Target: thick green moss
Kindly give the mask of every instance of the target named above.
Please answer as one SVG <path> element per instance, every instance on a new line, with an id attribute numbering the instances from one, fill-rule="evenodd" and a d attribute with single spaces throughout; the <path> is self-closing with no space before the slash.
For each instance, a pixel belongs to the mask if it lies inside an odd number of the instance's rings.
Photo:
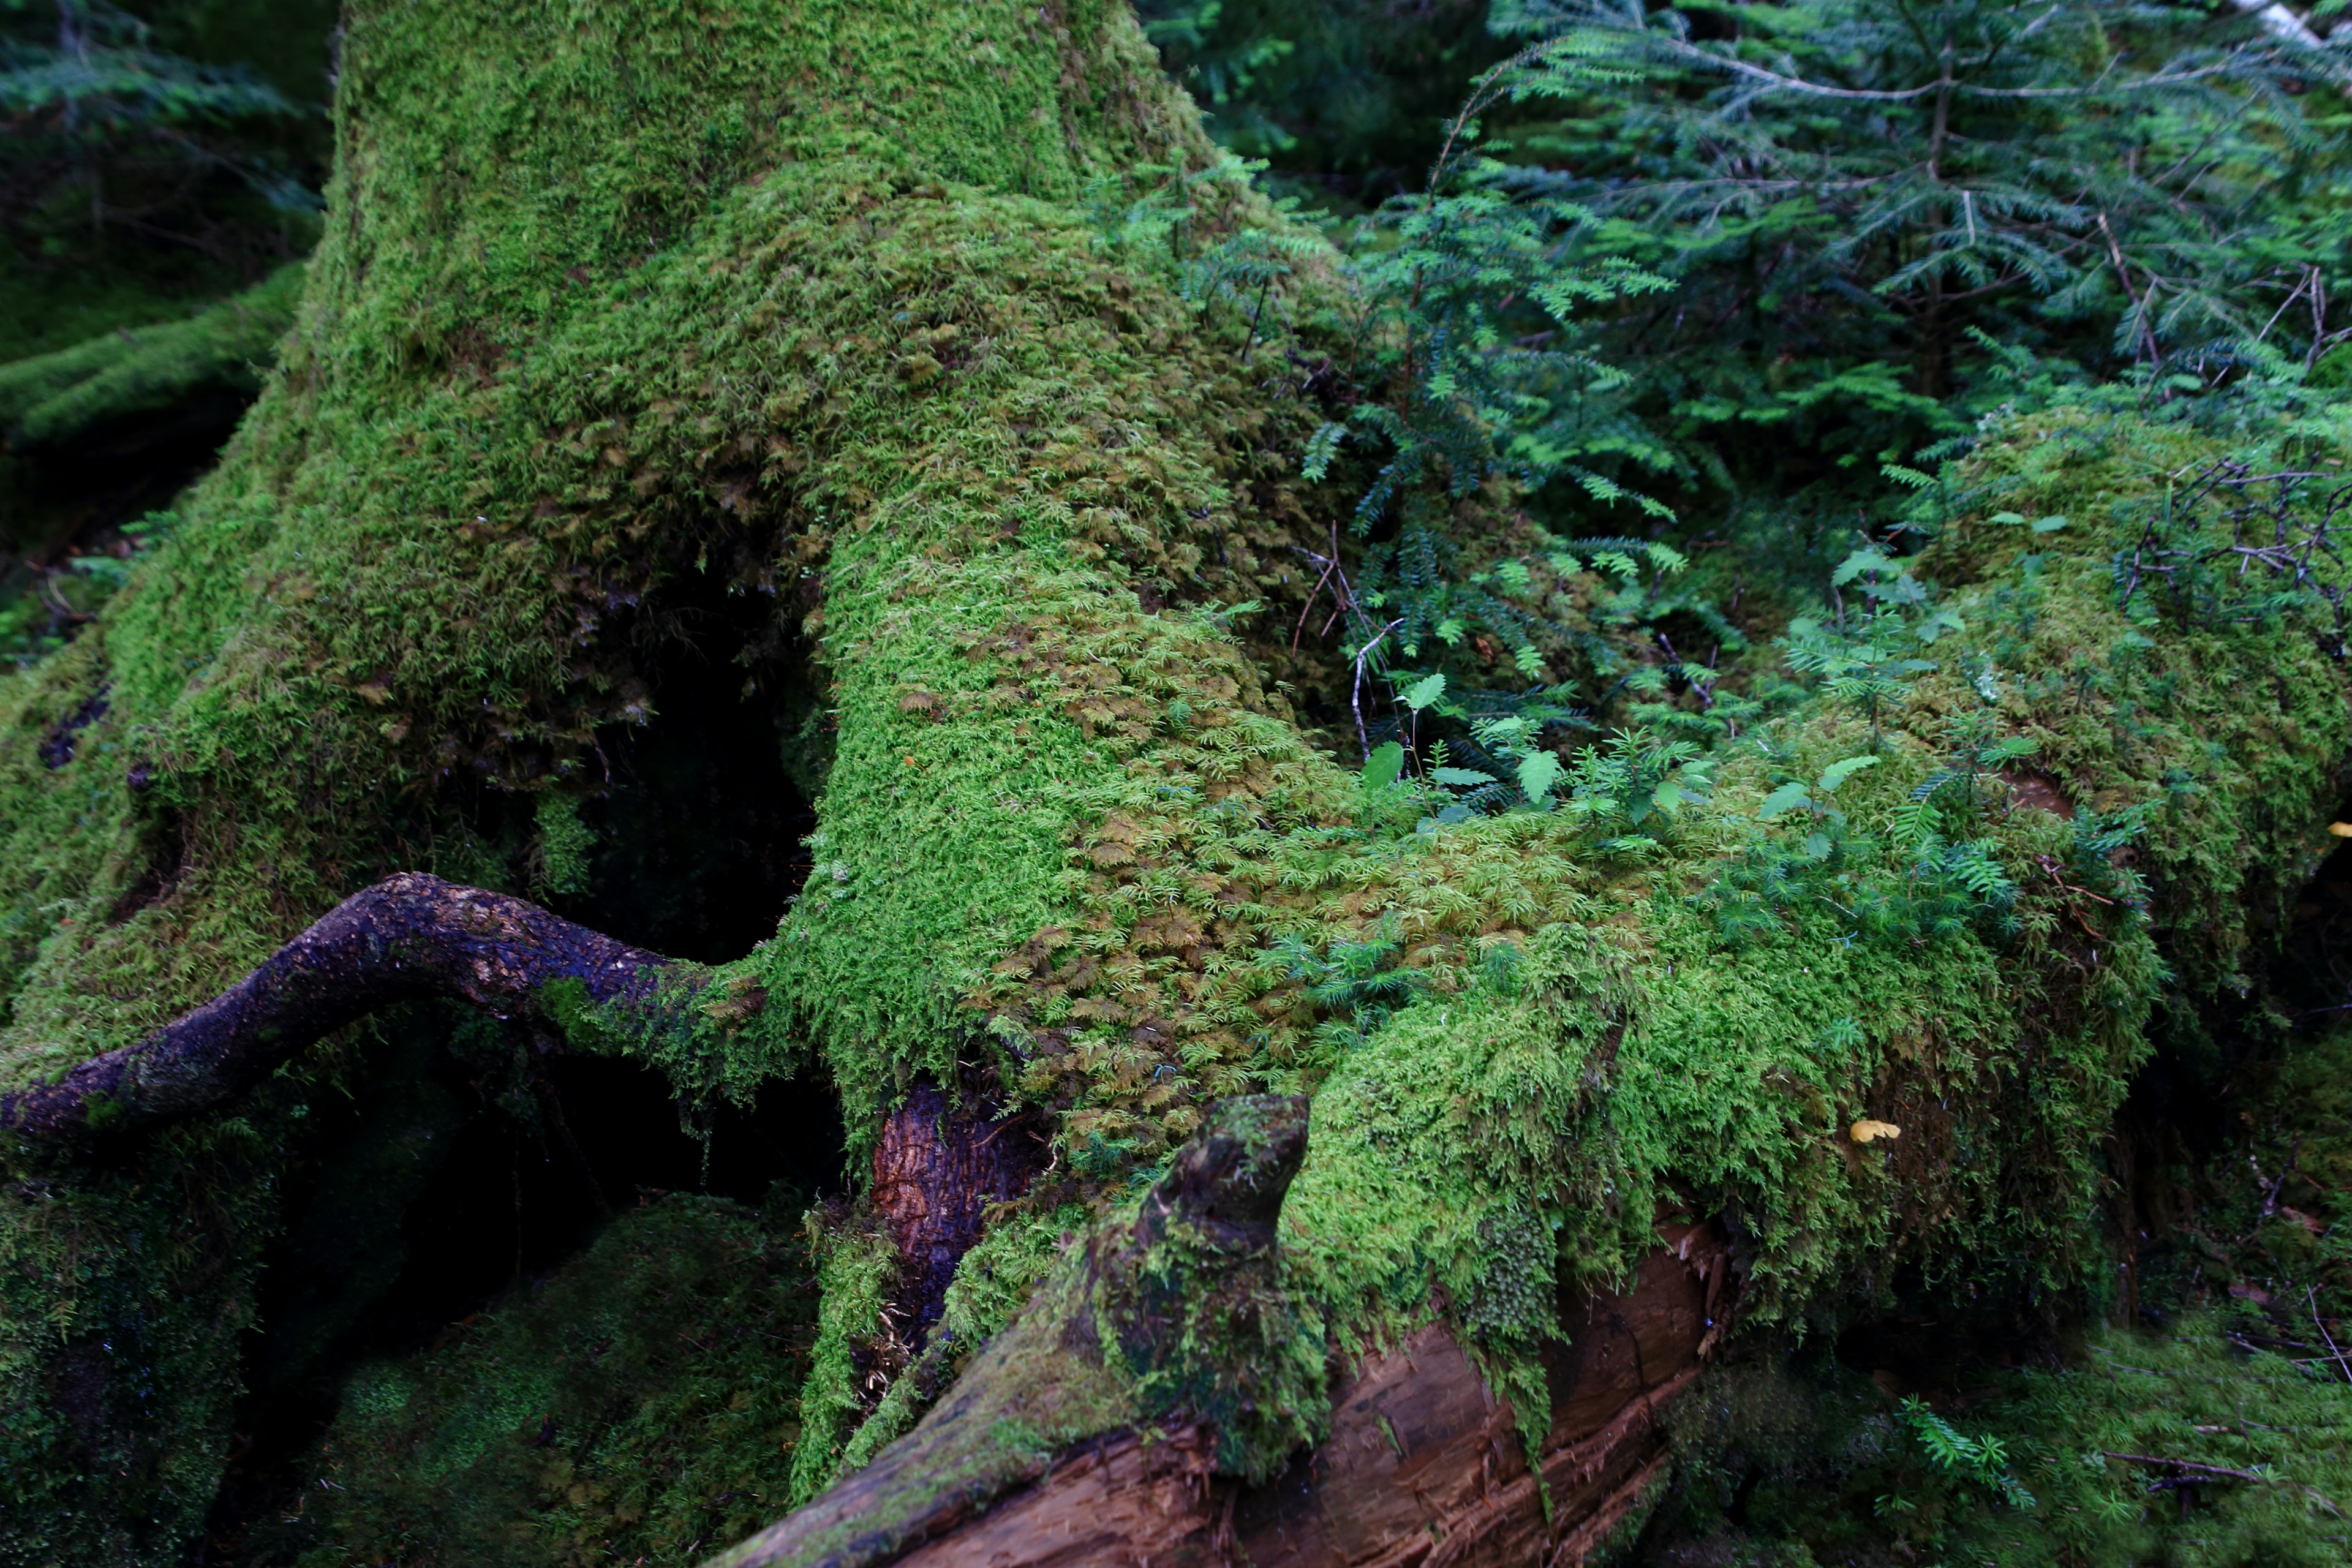
<path id="1" fill-rule="evenodd" d="M 846 1446 L 866 1423 L 898 1368 L 877 1364 L 870 1355 L 865 1367 L 856 1366 L 852 1353 L 891 1336 L 883 1316 L 898 1260 L 887 1236 L 872 1229 L 841 1230 L 814 1237 L 822 1248 L 817 1273 L 822 1302 L 810 1378 L 796 1394 L 805 1436 L 794 1457 L 790 1501 L 795 1508 L 818 1493 L 838 1470 Z"/>
<path id="2" fill-rule="evenodd" d="M 1192 422 L 1237 369 L 1158 362 L 1189 339 L 1192 313 L 1162 290 L 1143 313 L 1069 203 L 1095 171 L 1210 158 L 1124 12 L 998 5 L 943 20 L 925 7 L 599 9 L 362 8 L 349 20 L 334 212 L 280 368 L 231 450 L 102 621 L 64 653 L 1 683 L 0 980 L 8 990 L 0 1071 L 18 1082 L 127 1040 L 216 989 L 352 887 L 403 864 L 520 885 L 531 844 L 477 833 L 453 779 L 520 791 L 594 788 L 595 726 L 646 719 L 646 687 L 629 658 L 629 607 L 682 572 L 711 571 L 752 595 L 793 591 L 835 535 L 874 537 L 873 510 L 919 474 L 923 441 L 1020 408 L 1055 465 L 1104 447 L 1116 405 L 1167 395 L 1160 424 Z M 150 1246 L 139 1205 L 89 1200 L 72 1265 L 31 1239 L 58 1231 L 55 1189 L 23 1185 L 5 1404 L 30 1447 L 8 1473 L 9 1516 L 49 1541 L 110 1539 L 121 1519 L 149 1520 L 161 1555 L 202 1517 L 235 1384 L 233 1342 L 270 1204 L 268 1164 L 235 1181 L 234 1267 L 189 1289 L 208 1337 L 151 1346 L 121 1375 L 172 1388 L 171 1417 L 137 1435 L 169 1450 L 175 1501 L 83 1462 L 61 1436 L 58 1324 L 115 1308 Z M 756 997 L 729 987 L 713 1030 L 729 1054 L 679 1060 L 697 1088 L 745 1083 L 805 1056 L 793 1025 L 822 1018 L 856 1108 L 870 1110 L 912 1065 L 943 1062 L 954 1045 L 935 1027 L 991 934 L 952 931 L 942 910 L 911 902 L 866 941 L 856 994 L 781 995 L 755 1030 Z M 1041 831 L 1042 874 L 1003 860 L 1007 930 L 1029 928 L 1059 847 Z M 1223 493 L 1197 448 L 1150 516 Z M 880 591 L 930 542 L 914 536 L 843 574 Z M 959 518 L 988 514 L 999 479 L 970 475 Z M 1052 528 L 1055 469 L 1032 458 L 1028 484 Z"/>
<path id="3" fill-rule="evenodd" d="M 277 1215 L 276 1164 L 256 1123 L 284 1109 L 264 1104 L 247 1118 L 167 1135 L 136 1168 L 78 1173 L 13 1173 L 0 1195 L 0 1562 L 20 1564 L 176 1561 L 193 1517 L 200 1521 L 216 1483 L 229 1437 L 222 1419 L 236 1382 L 241 1335 L 256 1320 L 255 1271 Z"/>
<path id="4" fill-rule="evenodd" d="M 1040 1195 L 1122 1222 L 1133 1191 L 1219 1096 L 1266 1088 L 1316 1092 L 1316 1134 L 1289 1212 L 1277 1319 L 1350 1352 L 1444 1308 L 1539 1426 L 1528 1357 L 1559 1278 L 1610 1279 L 1645 1247 L 1659 1212 L 1730 1213 L 1754 1243 L 1755 1312 L 1788 1320 L 1870 1297 L 1897 1267 L 2079 1279 L 2096 1142 L 2137 1058 L 2163 966 L 2149 929 L 2079 882 L 2075 830 L 2048 811 L 1994 812 L 1980 831 L 2017 894 L 2006 919 L 1861 922 L 1841 897 L 1940 898 L 1888 827 L 1969 714 L 2042 742 L 2036 766 L 2100 809 L 2162 802 L 2143 855 L 2182 967 L 2225 980 L 2247 942 L 2246 890 L 2307 861 L 2349 733 L 2342 677 L 2299 616 L 2145 631 L 2116 605 L 2109 555 L 2189 450 L 2179 434 L 2066 416 L 1996 432 L 1968 477 L 1988 495 L 1916 568 L 1942 579 L 1969 636 L 1883 728 L 1820 696 L 1724 752 L 1717 792 L 1645 859 L 1610 853 L 1563 815 L 1524 814 L 1417 834 L 1299 730 L 1219 607 L 1305 592 L 1286 544 L 1338 504 L 1288 478 L 1315 423 L 1284 358 L 1105 234 L 1087 198 L 1136 165 L 1205 170 L 1213 155 L 1121 10 L 878 6 L 360 7 L 346 39 L 334 209 L 279 371 L 219 469 L 99 626 L 0 691 L 1 1075 L 22 1081 L 126 1040 L 217 986 L 353 886 L 404 864 L 518 887 L 563 847 L 481 827 L 466 795 L 599 788 L 598 729 L 649 715 L 636 637 L 659 635 L 664 590 L 698 574 L 776 603 L 773 630 L 826 668 L 833 735 L 809 892 L 659 1040 L 577 1015 L 575 1036 L 654 1058 L 695 1092 L 738 1091 L 819 1056 L 859 1138 L 914 1078 L 971 1062 L 1061 1118 L 1059 1182 Z M 1035 1328 L 981 1353 L 1034 1356 L 1078 1392 L 954 1475 L 1011 1473 L 1092 1422 L 1160 1418 L 1266 1363 L 1294 1420 L 1228 1458 L 1260 1472 L 1317 1417 L 1324 1360 L 1190 1331 L 1171 1359 L 1078 1368 Z M 81 1266 L 43 1251 L 9 1297 L 5 1399 L 33 1434 L 58 1433 L 61 1303 L 120 1304 L 145 1246 L 138 1205 L 92 1198 Z M 245 1262 L 206 1285 L 204 1343 L 149 1358 L 178 1391 L 170 1462 L 197 1479 L 218 1449 Z M 1367 1039 L 1342 1039 L 1272 944 L 1392 943 L 1416 997 Z M 844 1269 L 809 1394 L 808 1485 L 854 1446 L 850 1351 L 879 1275 Z M 1773 786 L 1869 750 L 1881 760 L 1840 794 L 1844 837 L 1821 852 L 1756 809 Z M 992 1328 L 1057 1254 L 1016 1210 L 959 1310 Z M 80 1531 L 152 1516 L 163 1556 L 205 1508 L 194 1478 L 165 1507 L 97 1479 Z M 56 1521 L 82 1470 L 53 1435 L 9 1470 L 11 1511 Z M 1729 929 L 1720 890 L 1757 867 L 1815 889 Z M 1230 178 L 1194 183 L 1193 239 L 1269 216 Z M 2035 549 L 1988 514 L 2012 504 L 2074 519 Z M 1865 1111 L 1906 1128 L 1891 1151 L 1842 1135 Z M 17 1229 L 41 1237 L 58 1197 L 28 1185 Z M 268 1170 L 259 1160 L 239 1229 L 267 1229 Z M 1084 1306 L 1065 1277 L 1034 1310 Z"/>
<path id="5" fill-rule="evenodd" d="M 1375 823 L 1332 765 L 1304 752 L 1219 790 L 1149 792 L 1179 743 L 1150 731 L 1096 742 L 1139 783 L 1104 808 L 1070 858 L 1083 920 L 1020 950 L 990 993 L 998 1034 L 1034 1064 L 1025 1082 L 1066 1107 L 1065 1152 L 1188 1107 L 1186 1070 L 1315 1088 L 1314 1138 L 1284 1222 L 1291 1309 L 1348 1347 L 1375 1343 L 1442 1310 L 1470 1336 L 1534 1433 L 1545 1421 L 1533 1356 L 1561 1282 L 1607 1283 L 1646 1250 L 1660 1215 L 1729 1215 L 1748 1247 L 1749 1320 L 1823 1324 L 1882 1300 L 1906 1268 L 1949 1289 L 2014 1285 L 2097 1298 L 2099 1145 L 2147 1046 L 2146 1021 L 2173 960 L 2206 970 L 2249 942 L 2248 879 L 2296 880 L 2312 863 L 2352 729 L 2343 673 L 2309 607 L 2144 630 L 2117 596 L 2110 564 L 2197 441 L 2169 429 L 2059 416 L 2002 430 L 1959 476 L 1990 496 L 1915 566 L 1951 580 L 1945 604 L 1969 631 L 1880 723 L 1819 698 L 1722 752 L 1714 803 L 1688 811 L 1650 858 L 1606 854 L 1564 814 L 1515 816 L 1423 835 Z M 1894 917 L 1906 900 L 1951 901 L 1893 828 L 1951 752 L 1953 721 L 1976 714 L 2040 743 L 2041 786 L 2085 804 L 2076 822 L 1997 782 L 1977 832 L 2015 890 L 2004 907 L 1960 898 L 1961 916 Z M 1282 970 L 1252 961 L 1278 934 L 1362 942 L 1388 931 L 1420 995 L 1367 1039 L 1335 1052 L 1308 1034 L 1316 1012 Z M 1862 753 L 1879 758 L 1841 790 L 1839 822 L 1759 822 L 1758 805 L 1780 783 Z M 2151 919 L 2090 840 L 2093 806 L 2151 811 L 2139 863 L 2162 879 Z M 1739 928 L 1722 919 L 1730 877 L 1767 862 L 1792 883 Z M 1213 1337 L 1187 1346 L 1200 1376 L 1281 1359 Z M 2002 503 L 2078 510 L 2069 528 L 2032 536 L 1990 516 Z M 1314 800 L 1331 815 L 1284 830 L 1232 805 Z M 1315 1419 L 1321 1372 L 1311 1361 L 1286 1386 L 1283 1407 Z M 1864 1116 L 1900 1126 L 1899 1141 L 1857 1143 L 1847 1129 Z M 1146 1419 L 1188 1409 L 1138 1384 Z M 2084 662 L 2098 662 L 2101 702 L 2083 695 Z M 1511 966 L 1480 962 L 1500 942 L 1522 954 Z M 1223 1023 L 1234 1047 L 1201 1049 Z"/>

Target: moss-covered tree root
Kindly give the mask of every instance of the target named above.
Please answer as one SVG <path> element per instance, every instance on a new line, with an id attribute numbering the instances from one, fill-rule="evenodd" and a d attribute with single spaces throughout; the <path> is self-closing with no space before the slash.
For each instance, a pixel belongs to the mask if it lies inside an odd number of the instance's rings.
<path id="1" fill-rule="evenodd" d="M 533 1014 L 556 1026 L 591 1007 L 604 1009 L 614 1028 L 650 1033 L 677 1025 L 710 973 L 613 940 L 511 897 L 422 874 L 402 874 L 354 894 L 282 947 L 232 987 L 142 1040 L 85 1060 L 53 1082 L 0 1095 L 0 1131 L 75 1147 L 142 1131 L 215 1109 L 330 1033 L 393 1004 L 435 998 L 463 1001 L 499 1017 Z"/>

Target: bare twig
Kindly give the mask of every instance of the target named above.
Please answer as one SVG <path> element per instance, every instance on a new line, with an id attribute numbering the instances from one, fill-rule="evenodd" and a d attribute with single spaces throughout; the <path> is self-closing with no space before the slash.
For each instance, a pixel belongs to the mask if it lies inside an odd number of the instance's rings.
<path id="1" fill-rule="evenodd" d="M 2352 1362 L 2347 1362 L 2344 1352 L 2332 1337 L 2318 1311 L 2315 1300 L 2315 1288 L 2306 1287 L 2307 1305 L 2314 1321 L 2337 1368 L 2345 1376 L 2347 1384 L 2352 1384 Z"/>
<path id="2" fill-rule="evenodd" d="M 1368 732 L 1362 714 L 1360 699 L 1367 658 L 1377 646 L 1402 623 L 1402 617 L 1388 622 L 1353 655 L 1354 678 L 1351 689 L 1351 705 L 1364 758 L 1368 763 L 1370 757 Z"/>
<path id="3" fill-rule="evenodd" d="M 2162 1457 L 2108 1451 L 2101 1451 L 2107 1459 L 2170 1470 L 2185 1476 L 2239 1480 L 2268 1485 L 2292 1485 L 2341 1518 L 2342 1510 L 2333 1501 L 2313 1488 L 2259 1472 Z"/>

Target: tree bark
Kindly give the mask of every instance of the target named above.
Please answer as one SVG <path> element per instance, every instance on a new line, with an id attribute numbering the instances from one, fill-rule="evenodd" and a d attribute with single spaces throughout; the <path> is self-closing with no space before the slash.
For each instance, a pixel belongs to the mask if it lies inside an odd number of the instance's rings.
<path id="1" fill-rule="evenodd" d="M 980 1237 L 987 1207 L 1020 1197 L 1039 1164 L 1036 1131 L 1026 1116 L 989 1117 L 970 1099 L 955 1104 L 935 1084 L 919 1083 L 885 1121 L 874 1145 L 869 1192 L 902 1263 L 896 1308 L 905 1316 L 908 1345 L 919 1353 L 939 1321 L 948 1288 L 963 1256 Z"/>
<path id="2" fill-rule="evenodd" d="M 677 1013 L 709 973 L 614 941 L 515 898 L 413 873 L 392 877 L 346 899 L 225 993 L 184 1015 L 144 1040 L 93 1057 L 52 1082 L 0 1095 L 0 1130 L 79 1149 L 140 1133 L 215 1109 L 325 1036 L 392 1004 L 434 998 L 464 1001 L 500 1017 L 548 1013 L 565 982 L 579 988 L 563 1011 L 592 1004 L 653 1023 L 658 1012 Z"/>
<path id="3" fill-rule="evenodd" d="M 1669 1463 L 1660 1413 L 1695 1380 L 1728 1327 L 1736 1291 L 1728 1247 L 1715 1226 L 1667 1226 L 1669 1247 L 1641 1265 L 1628 1291 L 1583 1300 L 1562 1316 L 1568 1334 L 1547 1363 L 1554 1414 L 1533 1468 L 1516 1417 L 1448 1330 L 1433 1323 L 1366 1363 L 1336 1389 L 1328 1436 L 1279 1476 L 1255 1488 L 1217 1475 L 1214 1436 L 1192 1426 L 1150 1436 L 1116 1433 L 1058 1456 L 1041 1478 L 994 1494 L 959 1493 L 908 1524 L 908 1548 L 892 1533 L 901 1467 L 929 1468 L 943 1457 L 914 1438 L 804 1513 L 717 1561 L 727 1568 L 819 1563 L 839 1568 L 898 1563 L 908 1568 L 1080 1568 L 1085 1565 L 1255 1563 L 1264 1568 L 1501 1568 L 1580 1563 L 1651 1498 Z M 840 1548 L 828 1537 L 842 1512 L 869 1521 L 872 1535 Z"/>

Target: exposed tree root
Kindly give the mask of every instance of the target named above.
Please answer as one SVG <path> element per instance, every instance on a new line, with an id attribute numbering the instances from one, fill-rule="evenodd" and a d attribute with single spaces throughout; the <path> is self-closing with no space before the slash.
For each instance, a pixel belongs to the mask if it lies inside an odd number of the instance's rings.
<path id="1" fill-rule="evenodd" d="M 1626 1294 L 1591 1298 L 1565 1315 L 1572 1336 L 1547 1367 L 1555 1413 L 1536 1477 L 1511 1405 L 1496 1398 L 1457 1340 L 1435 1324 L 1370 1361 L 1336 1394 L 1329 1437 L 1262 1488 L 1215 1479 L 1215 1435 L 1196 1425 L 1149 1434 L 1128 1430 L 1078 1445 L 1032 1474 L 977 1473 L 961 1464 L 962 1429 L 1020 1415 L 1022 1399 L 1049 1393 L 1000 1385 L 1020 1363 L 1018 1349 L 984 1355 L 940 1410 L 857 1476 L 725 1558 L 730 1567 L 810 1563 L 843 1568 L 1075 1568 L 1102 1564 L 1349 1568 L 1573 1568 L 1640 1509 L 1668 1460 L 1657 1414 L 1696 1377 L 1720 1338 L 1736 1290 L 1728 1245 L 1719 1227 L 1667 1226 L 1668 1248 L 1645 1260 Z M 1146 1205 L 1190 1223 L 1213 1210 L 1213 1183 L 1187 1196 L 1174 1176 Z M 936 1485 L 946 1473 L 966 1477 L 961 1485 Z"/>
<path id="2" fill-rule="evenodd" d="M 1081 1563 L 1250 1564 L 1268 1568 L 1511 1568 L 1579 1564 L 1637 1507 L 1666 1460 L 1656 1413 L 1696 1376 L 1717 1339 L 1731 1291 L 1727 1247 L 1712 1226 L 1671 1232 L 1672 1247 L 1644 1262 L 1629 1294 L 1595 1299 L 1550 1369 L 1557 1415 L 1544 1446 L 1539 1486 L 1508 1404 L 1496 1399 L 1457 1341 L 1435 1325 L 1371 1362 L 1336 1397 L 1330 1437 L 1268 1486 L 1250 1489 L 1208 1480 L 1213 1447 L 1194 1431 L 1152 1445 L 1130 1435 L 1065 1462 L 1041 1482 L 958 1531 L 900 1558 L 905 1568 L 1073 1568 Z"/>
<path id="3" fill-rule="evenodd" d="M 652 1007 L 666 978 L 694 983 L 703 970 L 613 940 L 512 897 L 410 872 L 387 879 L 345 900 L 231 988 L 139 1042 L 86 1060 L 55 1082 L 0 1096 L 0 1129 L 74 1147 L 146 1130 L 217 1107 L 322 1037 L 392 1003 L 437 997 L 464 1001 L 502 1017 L 547 1008 L 550 987 L 569 981 L 589 1003 Z"/>

